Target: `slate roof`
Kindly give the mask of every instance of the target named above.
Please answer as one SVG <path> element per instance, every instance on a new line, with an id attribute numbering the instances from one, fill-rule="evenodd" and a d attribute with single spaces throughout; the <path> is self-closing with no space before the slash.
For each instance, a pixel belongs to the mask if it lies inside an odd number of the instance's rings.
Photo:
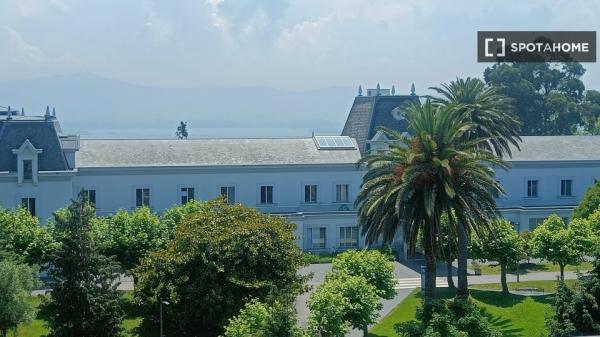
<path id="1" fill-rule="evenodd" d="M 522 136 L 521 152 L 515 149 L 512 150 L 513 157 L 505 159 L 516 162 L 521 161 L 566 161 L 589 160 L 600 160 L 600 136 Z"/>
<path id="2" fill-rule="evenodd" d="M 397 120 L 391 114 L 392 110 L 397 107 L 414 103 L 419 103 L 419 98 L 415 95 L 393 95 L 391 96 L 357 96 L 355 99 L 343 129 L 342 134 L 356 139 L 358 143 L 360 151 L 364 154 L 368 149 L 367 141 L 371 139 L 376 133 L 378 127 L 383 126 L 399 131 L 406 131 L 407 127 L 406 122 Z"/>
<path id="3" fill-rule="evenodd" d="M 58 134 L 54 120 L 45 121 L 28 119 L 22 120 L 0 120 L 0 171 L 17 171 L 17 165 L 16 155 L 12 153 L 12 149 L 17 149 L 28 139 L 35 148 L 43 150 L 38 159 L 38 166 L 40 171 L 61 171 L 69 169 L 59 141 Z"/>
<path id="4" fill-rule="evenodd" d="M 355 164 L 360 158 L 360 152 L 356 149 L 344 149 L 318 150 L 313 138 L 291 138 L 275 139 L 210 139 L 174 140 L 80 140 L 80 150 L 76 153 L 76 164 L 77 168 L 96 167 L 137 167 L 160 166 L 220 166 L 243 165 L 291 165 L 334 164 Z"/>

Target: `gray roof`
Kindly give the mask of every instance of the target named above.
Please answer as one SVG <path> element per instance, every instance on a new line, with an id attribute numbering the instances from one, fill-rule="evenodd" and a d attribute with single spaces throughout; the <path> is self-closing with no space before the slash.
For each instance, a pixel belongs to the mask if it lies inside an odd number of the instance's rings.
<path id="1" fill-rule="evenodd" d="M 355 164 L 360 158 L 360 152 L 356 149 L 344 149 L 318 150 L 313 138 L 286 138 L 284 139 L 206 139 L 184 140 L 80 140 L 80 149 L 76 154 L 76 164 L 78 168 L 93 167 L 133 167 L 156 166 L 210 166 L 267 165 Z"/>
<path id="2" fill-rule="evenodd" d="M 389 96 L 357 96 L 355 99 L 345 124 L 342 134 L 356 139 L 358 143 L 361 153 L 365 153 L 368 149 L 367 141 L 371 139 L 376 134 L 378 127 L 384 126 L 401 132 L 406 131 L 407 127 L 406 122 L 397 120 L 393 117 L 391 113 L 394 108 L 403 106 L 413 103 L 419 103 L 419 98 L 415 95 L 393 95 Z"/>
<path id="3" fill-rule="evenodd" d="M 563 161 L 586 160 L 600 160 L 600 136 L 522 136 L 521 151 L 513 149 L 513 158 L 505 158 L 510 161 Z"/>
<path id="4" fill-rule="evenodd" d="M 44 121 L 27 119 L 25 120 L 0 120 L 0 171 L 17 171 L 17 165 L 16 155 L 12 153 L 12 149 L 17 149 L 28 139 L 35 148 L 42 149 L 42 153 L 38 156 L 38 166 L 40 171 L 57 171 L 68 170 L 67 163 L 59 141 L 58 132 L 54 120 Z"/>

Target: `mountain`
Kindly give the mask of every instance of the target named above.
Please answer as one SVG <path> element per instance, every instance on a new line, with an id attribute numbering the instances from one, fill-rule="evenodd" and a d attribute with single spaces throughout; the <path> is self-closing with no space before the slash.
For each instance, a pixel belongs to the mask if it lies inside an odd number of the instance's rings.
<path id="1" fill-rule="evenodd" d="M 139 137 L 144 138 L 171 137 L 180 120 L 187 121 L 191 137 L 230 137 L 307 136 L 312 131 L 319 133 L 340 133 L 355 95 L 355 87 L 334 87 L 305 91 L 288 91 L 258 86 L 166 88 L 134 84 L 83 73 L 22 80 L 0 81 L 0 106 L 24 107 L 26 114 L 39 115 L 44 113 L 46 105 L 56 107 L 57 115 L 66 131 L 80 134 L 84 137 Z"/>

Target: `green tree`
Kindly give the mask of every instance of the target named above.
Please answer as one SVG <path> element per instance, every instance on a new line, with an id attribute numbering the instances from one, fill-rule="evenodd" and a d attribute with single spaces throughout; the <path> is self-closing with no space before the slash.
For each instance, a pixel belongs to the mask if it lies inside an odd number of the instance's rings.
<path id="1" fill-rule="evenodd" d="M 579 218 L 583 219 L 587 218 L 595 211 L 600 207 L 600 180 L 596 180 L 595 184 L 589 187 L 586 191 L 584 195 L 579 203 L 573 212 L 573 218 Z"/>
<path id="2" fill-rule="evenodd" d="M 420 232 L 422 232 L 426 268 L 425 295 L 430 298 L 435 297 L 436 257 L 441 218 L 442 214 L 449 214 L 450 222 L 454 227 L 459 221 L 469 228 L 496 217 L 495 196 L 502 191 L 488 165 L 507 166 L 502 160 L 479 146 L 485 139 L 475 139 L 471 141 L 462 141 L 464 133 L 476 127 L 466 120 L 468 111 L 447 106 L 437 106 L 428 101 L 422 105 L 413 105 L 406 108 L 406 118 L 411 136 L 407 137 L 395 131 L 384 129 L 390 140 L 389 151 L 365 156 L 361 161 L 367 168 L 357 200 L 359 221 L 368 244 L 382 238 L 385 244 L 391 242 L 398 229 L 404 226 L 409 250 L 413 252 Z"/>
<path id="3" fill-rule="evenodd" d="M 307 304 L 310 311 L 308 319 L 308 329 L 312 336 L 327 337 L 344 337 L 349 330 L 351 325 L 345 318 L 346 308 L 349 306 L 348 299 L 341 294 L 335 286 L 328 282 L 324 282 L 318 286 L 314 292 L 310 297 Z"/>
<path id="4" fill-rule="evenodd" d="M 349 250 L 336 256 L 332 262 L 332 274 L 343 273 L 356 276 L 363 276 L 375 289 L 378 296 L 385 299 L 392 299 L 396 294 L 395 286 L 396 284 L 396 279 L 394 271 L 394 265 L 387 256 L 376 250 Z"/>
<path id="5" fill-rule="evenodd" d="M 133 268 L 139 264 L 140 260 L 150 252 L 155 250 L 164 246 L 168 236 L 166 225 L 154 214 L 146 207 L 141 207 L 130 213 L 124 210 L 119 210 L 114 216 L 103 218 L 97 218 L 92 221 L 91 232 L 92 238 L 97 244 L 99 251 L 106 256 L 115 256 L 115 259 L 125 271 L 130 272 Z"/>
<path id="6" fill-rule="evenodd" d="M 321 313 L 315 312 L 315 317 L 327 317 L 327 313 L 339 311 L 337 307 L 342 303 L 341 313 L 341 318 L 334 319 L 334 322 L 347 322 L 351 327 L 363 330 L 364 336 L 368 336 L 368 326 L 374 323 L 378 316 L 378 310 L 381 309 L 380 299 L 374 286 L 370 284 L 363 276 L 355 276 L 342 273 L 331 273 L 327 278 L 325 282 L 319 286 L 313 295 L 317 300 L 309 299 L 309 307 L 312 312 L 324 309 L 325 313 Z M 328 304 L 319 303 L 317 306 L 312 302 L 317 301 L 323 297 L 319 292 L 336 292 L 342 296 L 345 300 L 340 302 L 332 302 Z M 316 330 L 321 332 L 329 330 L 336 330 L 336 327 L 319 330 L 319 326 L 315 326 Z M 342 331 L 345 325 L 341 324 L 337 330 Z M 328 306 L 336 306 L 336 309 Z"/>
<path id="7" fill-rule="evenodd" d="M 120 304 L 120 296 L 117 289 L 118 266 L 113 260 L 101 255 L 90 236 L 90 223 L 95 213 L 93 206 L 85 201 L 83 193 L 66 208 L 55 212 L 56 230 L 61 246 L 52 260 L 52 267 L 49 271 L 49 275 L 52 280 L 52 291 L 50 297 L 42 303 L 41 311 L 48 317 L 48 323 L 51 337 L 74 337 L 119 336 L 122 330 L 121 325 L 124 314 Z"/>
<path id="8" fill-rule="evenodd" d="M 198 212 L 202 209 L 202 203 L 195 200 L 191 200 L 184 204 L 176 205 L 164 211 L 161 216 L 161 221 L 167 229 L 169 238 L 172 238 L 174 229 L 178 224 L 182 223 L 185 218 L 191 214 L 194 214 Z"/>
<path id="9" fill-rule="evenodd" d="M 560 278 L 564 281 L 564 269 L 566 265 L 577 265 L 584 261 L 586 256 L 593 253 L 597 242 L 597 240 L 588 221 L 580 219 L 573 219 L 567 227 L 558 215 L 550 215 L 543 223 L 534 230 L 531 244 L 534 255 L 560 266 Z"/>
<path id="10" fill-rule="evenodd" d="M 490 223 L 489 230 L 483 231 L 472 240 L 471 245 L 471 250 L 473 258 L 486 260 L 497 261 L 501 268 L 501 277 L 502 293 L 509 293 L 506 276 L 508 267 L 516 264 L 524 257 L 525 253 L 522 240 L 509 221 L 503 219 Z"/>
<path id="11" fill-rule="evenodd" d="M 182 218 L 180 223 L 175 224 L 173 238 L 165 247 L 149 254 L 134 271 L 138 278 L 135 295 L 141 302 L 151 308 L 155 308 L 160 300 L 167 300 L 171 303 L 166 309 L 166 328 L 175 335 L 191 331 L 202 331 L 205 336 L 216 336 L 222 333 L 229 319 L 238 313 L 249 299 L 254 298 L 264 302 L 265 298 L 279 294 L 296 295 L 302 290 L 305 278 L 298 275 L 297 270 L 303 265 L 302 254 L 296 243 L 295 225 L 280 217 L 265 215 L 254 209 L 237 204 L 233 205 L 226 204 L 222 199 L 201 203 L 197 211 Z"/>
<path id="12" fill-rule="evenodd" d="M 36 274 L 37 271 L 28 265 L 9 260 L 0 260 L 0 337 L 6 337 L 11 330 L 15 331 L 19 324 L 28 322 L 34 317 L 35 311 L 31 304 L 27 302 L 27 299 L 38 282 Z"/>
<path id="13" fill-rule="evenodd" d="M 514 108 L 509 98 L 499 92 L 496 87 L 488 86 L 479 79 L 469 77 L 465 79 L 458 78 L 448 84 L 443 84 L 439 87 L 430 88 L 440 96 L 434 98 L 434 102 L 447 106 L 456 106 L 466 111 L 466 121 L 475 126 L 463 134 L 461 141 L 483 140 L 478 143 L 479 148 L 488 150 L 500 157 L 512 155 L 511 147 L 518 150 L 520 139 L 519 135 L 521 124 L 520 120 L 513 113 Z M 468 257 L 468 233 L 470 228 L 461 222 L 457 222 L 457 230 L 445 230 L 446 240 L 441 243 L 453 243 L 454 239 L 446 235 L 456 232 L 457 238 L 458 280 L 458 291 L 457 296 L 464 298 L 468 297 L 467 261 Z M 454 256 L 451 255 L 446 258 L 446 262 Z M 451 249 L 444 252 L 452 253 Z"/>
<path id="14" fill-rule="evenodd" d="M 26 209 L 21 208 L 16 210 L 0 209 L 0 251 L 4 251 L 20 258 L 29 264 L 42 265 L 49 261 L 49 257 L 58 249 L 58 244 L 54 239 L 52 235 L 52 230 L 50 226 L 40 226 L 38 218 L 31 215 Z"/>
<path id="15" fill-rule="evenodd" d="M 252 300 L 245 305 L 238 315 L 230 319 L 229 322 L 225 328 L 224 337 L 269 337 L 273 336 L 284 337 L 307 337 L 306 332 L 298 326 L 296 311 L 293 307 L 293 302 L 277 299 L 266 304 L 256 300 Z"/>
<path id="16" fill-rule="evenodd" d="M 522 131 L 524 135 L 552 135 L 573 134 L 576 130 L 578 125 L 584 125 L 583 115 L 594 115 L 595 106 L 583 104 L 584 99 L 585 87 L 580 78 L 586 71 L 579 63 L 567 63 L 560 65 L 555 65 L 547 63 L 500 63 L 487 68 L 484 72 L 484 78 L 486 83 L 496 88 L 500 93 L 513 99 L 516 115 L 523 121 Z M 589 98 L 593 99 L 594 93 Z"/>

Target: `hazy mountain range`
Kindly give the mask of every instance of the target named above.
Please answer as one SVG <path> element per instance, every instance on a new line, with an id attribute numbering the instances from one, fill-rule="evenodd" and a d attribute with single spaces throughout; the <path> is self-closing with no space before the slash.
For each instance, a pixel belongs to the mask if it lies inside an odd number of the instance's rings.
<path id="1" fill-rule="evenodd" d="M 26 115 L 42 115 L 47 105 L 56 108 L 57 115 L 66 132 L 77 133 L 89 138 L 172 138 L 179 121 L 187 121 L 190 137 L 252 137 L 309 136 L 311 132 L 327 134 L 338 134 L 342 128 L 355 96 L 356 88 L 348 87 L 333 87 L 307 91 L 288 91 L 265 87 L 219 87 L 167 88 L 139 85 L 88 74 L 73 74 L 22 80 L 0 81 L 0 106 L 24 107 Z"/>

